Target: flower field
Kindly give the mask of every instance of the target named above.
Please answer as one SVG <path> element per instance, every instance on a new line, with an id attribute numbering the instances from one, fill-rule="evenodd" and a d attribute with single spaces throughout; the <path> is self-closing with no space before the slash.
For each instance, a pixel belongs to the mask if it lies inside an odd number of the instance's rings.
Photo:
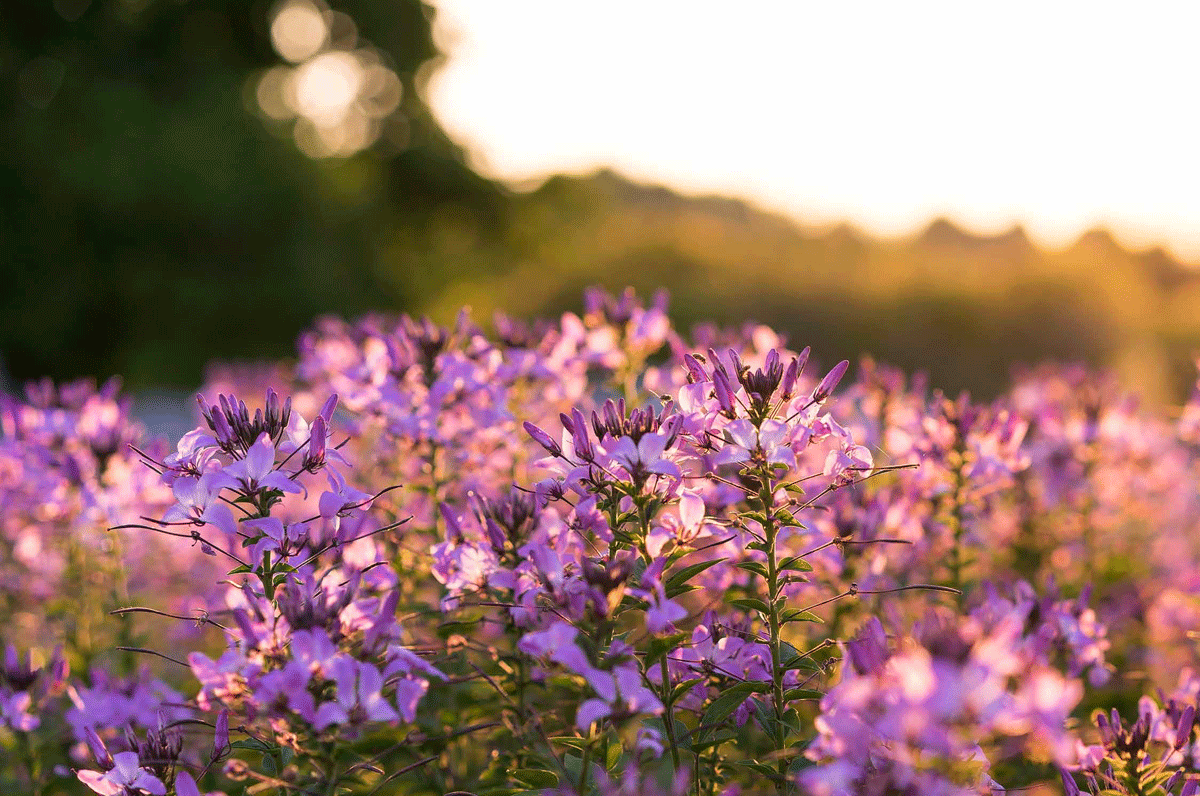
<path id="1" fill-rule="evenodd" d="M 871 361 L 833 363 L 764 327 L 673 329 L 664 300 L 589 291 L 583 312 L 531 323 L 498 317 L 486 333 L 465 312 L 451 328 L 409 318 L 320 319 L 299 340 L 295 361 L 215 370 L 199 398 L 195 429 L 177 440 L 146 439 L 116 385 L 34 383 L 0 405 L 0 794 L 245 794 L 581 794 L 909 796 L 991 793 L 1196 794 L 1200 791 L 1200 392 L 1178 413 L 1143 406 L 1128 388 L 1078 366 L 1044 366 L 1017 374 L 1004 396 L 980 403 Z"/>

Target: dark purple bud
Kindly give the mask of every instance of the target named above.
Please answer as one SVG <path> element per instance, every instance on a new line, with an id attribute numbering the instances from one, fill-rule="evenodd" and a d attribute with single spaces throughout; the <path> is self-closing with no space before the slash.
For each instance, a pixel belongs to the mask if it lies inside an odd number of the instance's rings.
<path id="1" fill-rule="evenodd" d="M 811 347 L 805 347 L 799 354 L 796 359 L 798 363 L 798 374 L 802 374 L 805 368 L 809 358 L 811 350 Z"/>
<path id="2" fill-rule="evenodd" d="M 624 414 L 623 410 L 618 414 L 617 405 L 610 399 L 605 401 L 602 409 L 606 426 L 616 435 L 621 427 L 621 418 Z"/>
<path id="3" fill-rule="evenodd" d="M 725 371 L 726 369 L 719 356 L 713 348 L 709 348 L 708 351 L 709 360 L 714 371 L 720 370 Z"/>
<path id="4" fill-rule="evenodd" d="M 1174 748 L 1178 749 L 1184 746 L 1189 740 L 1195 717 L 1195 705 L 1188 705 L 1184 710 L 1178 722 L 1174 746 Z"/>
<path id="5" fill-rule="evenodd" d="M 593 410 L 590 417 L 593 430 L 598 439 L 602 439 L 604 435 L 605 431 L 604 423 L 599 414 L 594 410 Z"/>
<path id="6" fill-rule="evenodd" d="M 570 434 L 574 434 L 574 424 L 570 416 L 564 413 L 560 413 L 560 421 L 566 431 Z"/>
<path id="7" fill-rule="evenodd" d="M 734 394 L 729 382 L 729 379 L 724 370 L 716 369 L 713 375 L 714 394 L 722 411 L 731 416 L 735 413 L 734 404 Z"/>
<path id="8" fill-rule="evenodd" d="M 1200 792 L 1200 780 L 1192 779 L 1187 781 L 1180 792 L 1180 796 L 1197 796 L 1197 793 Z"/>
<path id="9" fill-rule="evenodd" d="M 734 369 L 733 376 L 737 376 L 743 371 L 743 364 L 738 353 L 733 349 L 731 348 L 727 350 L 727 355 Z"/>
<path id="10" fill-rule="evenodd" d="M 684 365 L 689 375 L 689 383 L 701 382 L 709 380 L 708 376 L 703 367 L 695 357 L 691 354 L 687 354 L 684 358 Z"/>
<path id="11" fill-rule="evenodd" d="M 203 395 L 196 395 L 196 400 L 200 410 L 201 415 L 211 429 L 213 421 L 212 412 L 209 408 Z"/>
<path id="12" fill-rule="evenodd" d="M 214 762 L 218 760 L 225 752 L 229 745 L 229 713 L 228 709 L 222 709 L 219 713 L 215 725 L 214 745 L 210 760 Z"/>
<path id="13" fill-rule="evenodd" d="M 1064 788 L 1065 796 L 1081 796 L 1081 792 L 1070 773 L 1065 769 L 1060 767 L 1059 770 Z"/>
<path id="14" fill-rule="evenodd" d="M 777 349 L 771 349 L 765 357 L 764 367 L 764 371 L 769 372 L 775 368 L 779 363 L 779 355 Z"/>
<path id="15" fill-rule="evenodd" d="M 485 525 L 490 544 L 496 552 L 500 553 L 504 551 L 506 537 L 503 531 L 494 519 L 487 517 Z"/>
<path id="16" fill-rule="evenodd" d="M 1098 712 L 1095 717 L 1095 721 L 1101 737 L 1102 744 L 1106 747 L 1111 747 L 1115 740 L 1114 729 L 1107 715 L 1102 712 Z"/>
<path id="17" fill-rule="evenodd" d="M 836 365 L 821 381 L 813 395 L 814 402 L 819 402 L 825 400 L 832 392 L 836 387 L 849 367 L 849 363 L 846 359 Z"/>
<path id="18" fill-rule="evenodd" d="M 679 415 L 673 415 L 659 428 L 665 433 L 666 439 L 664 444 L 664 448 L 671 448 L 678 437 L 679 431 L 682 425 L 682 417 Z"/>
<path id="19" fill-rule="evenodd" d="M 231 442 L 234 438 L 234 434 L 224 413 L 217 412 L 213 414 L 214 427 L 214 431 L 219 442 L 226 443 Z"/>
<path id="20" fill-rule="evenodd" d="M 50 668 L 51 672 L 50 692 L 55 693 L 60 692 L 65 686 L 70 673 L 70 666 L 68 660 L 63 654 L 61 646 L 55 649 Z"/>
<path id="21" fill-rule="evenodd" d="M 1179 769 L 1162 785 L 1164 792 L 1169 794 L 1179 783 L 1183 779 L 1184 773 L 1183 769 Z"/>
<path id="22" fill-rule="evenodd" d="M 793 396 L 795 385 L 800 372 L 797 359 L 793 359 L 787 367 L 782 378 L 780 387 L 782 400 L 790 400 Z"/>
<path id="23" fill-rule="evenodd" d="M 327 425 L 330 423 L 338 402 L 338 395 L 335 393 L 329 396 L 321 408 L 319 415 L 325 419 Z"/>
<path id="24" fill-rule="evenodd" d="M 103 741 L 90 726 L 86 726 L 84 731 L 87 742 L 98 765 L 107 770 L 111 770 L 114 765 L 113 759 L 106 747 Z"/>
<path id="25" fill-rule="evenodd" d="M 585 418 L 579 408 L 572 408 L 572 436 L 576 453 L 585 461 L 592 461 L 596 456 L 589 436 Z"/>
<path id="26" fill-rule="evenodd" d="M 460 543 L 463 539 L 463 533 L 457 517 L 450 506 L 445 503 L 440 503 L 439 509 L 447 525 L 447 537 Z"/>
<path id="27" fill-rule="evenodd" d="M 305 462 L 310 468 L 318 466 L 324 463 L 326 456 L 326 420 L 319 414 L 314 420 L 310 428 L 310 437 L 308 447 L 308 451 Z"/>
<path id="28" fill-rule="evenodd" d="M 531 422 L 525 421 L 523 426 L 527 433 L 541 446 L 553 456 L 559 456 L 562 452 L 560 445 L 546 432 Z"/>

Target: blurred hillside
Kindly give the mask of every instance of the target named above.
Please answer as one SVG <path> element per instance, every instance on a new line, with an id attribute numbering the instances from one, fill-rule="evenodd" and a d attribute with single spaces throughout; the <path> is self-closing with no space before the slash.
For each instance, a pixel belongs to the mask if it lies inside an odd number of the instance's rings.
<path id="1" fill-rule="evenodd" d="M 934 384 L 986 395 L 1002 387 L 1013 364 L 1058 357 L 1114 366 L 1135 386 L 1157 397 L 1181 398 L 1193 379 L 1192 353 L 1200 350 L 1200 277 L 1161 251 L 1129 252 L 1100 230 L 1062 251 L 1041 251 L 1018 229 L 993 237 L 972 236 L 941 219 L 909 239 L 878 240 L 847 226 L 815 231 L 731 199 L 683 197 L 665 188 L 638 185 L 612 173 L 554 178 L 530 193 L 515 193 L 474 173 L 423 102 L 421 89 L 439 58 L 431 33 L 432 10 L 417 0 L 345 0 L 324 12 L 332 31 L 323 52 L 366 56 L 399 81 L 398 102 L 370 131 L 374 142 L 348 156 L 322 157 L 300 126 L 263 103 L 263 87 L 284 66 L 270 24 L 281 6 L 259 0 L 197 3 L 166 0 L 55 0 L 51 3 L 0 5 L 0 308 L 0 358 L 13 378 L 123 374 L 134 388 L 197 384 L 206 360 L 286 357 L 299 331 L 319 313 L 357 314 L 368 309 L 427 312 L 446 320 L 464 303 L 483 321 L 497 308 L 522 316 L 578 307 L 584 285 L 669 289 L 678 322 L 761 320 L 788 331 L 796 344 L 811 344 L 822 360 L 865 354 L 931 375 Z"/>
<path id="2" fill-rule="evenodd" d="M 441 316 L 463 303 L 485 311 L 498 306 L 522 313 L 576 307 L 581 288 L 595 282 L 617 288 L 629 284 L 648 294 L 660 286 L 672 291 L 672 314 L 683 325 L 705 320 L 735 323 L 750 317 L 787 331 L 798 345 L 809 344 L 827 360 L 867 353 L 910 370 L 926 370 L 935 385 L 990 395 L 1003 387 L 1014 365 L 1049 359 L 1080 360 L 1117 369 L 1129 384 L 1154 397 L 1178 400 L 1194 382 L 1193 353 L 1200 351 L 1200 273 L 1159 250 L 1128 252 L 1103 230 L 1090 231 L 1063 251 L 1037 248 L 1019 227 L 993 237 L 971 235 L 942 218 L 906 240 L 879 240 L 846 225 L 824 230 L 807 230 L 789 220 L 725 198 L 686 198 L 664 188 L 637 185 L 608 171 L 582 178 L 555 177 L 533 193 L 515 198 L 506 243 L 515 259 L 510 271 L 452 287 L 432 305 Z"/>

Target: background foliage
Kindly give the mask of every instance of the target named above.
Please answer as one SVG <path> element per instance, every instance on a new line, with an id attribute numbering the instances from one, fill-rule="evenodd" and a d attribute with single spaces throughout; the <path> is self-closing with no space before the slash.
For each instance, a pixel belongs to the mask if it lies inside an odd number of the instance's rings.
<path id="1" fill-rule="evenodd" d="M 1090 232 L 1064 251 L 1041 251 L 1018 229 L 996 237 L 974 237 L 941 220 L 908 240 L 877 240 L 848 227 L 814 231 L 733 200 L 683 197 L 667 189 L 636 185 L 613 173 L 554 178 L 530 193 L 518 193 L 479 176 L 431 115 L 420 90 L 439 59 L 432 33 L 433 9 L 417 0 L 335 1 L 401 78 L 404 99 L 388 123 L 401 132 L 350 158 L 310 159 L 254 103 L 253 87 L 264 70 L 281 62 L 269 38 L 271 3 L 157 0 L 57 0 L 0 7 L 0 313 L 0 355 L 11 379 L 123 373 L 132 386 L 197 385 L 208 358 L 268 358 L 289 353 L 296 333 L 319 312 L 354 314 L 369 309 L 429 312 L 445 321 L 465 301 L 483 321 L 497 305 L 527 316 L 570 307 L 583 284 L 671 289 L 680 322 L 758 317 L 836 357 L 868 351 L 901 367 L 929 369 L 934 384 L 991 395 L 1003 388 L 1011 363 L 1062 357 L 1115 366 L 1151 396 L 1181 399 L 1190 381 L 1192 351 L 1200 345 L 1200 286 L 1195 273 L 1160 251 L 1127 252 L 1103 231 Z"/>

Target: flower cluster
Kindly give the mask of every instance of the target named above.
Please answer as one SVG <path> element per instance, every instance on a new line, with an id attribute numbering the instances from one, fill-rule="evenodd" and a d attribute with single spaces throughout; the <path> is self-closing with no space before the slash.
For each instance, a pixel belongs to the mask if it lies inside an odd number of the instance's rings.
<path id="1" fill-rule="evenodd" d="M 1086 369 L 1047 366 L 1019 374 L 1009 392 L 987 402 L 945 395 L 878 363 L 826 363 L 765 327 L 673 329 L 665 300 L 588 291 L 583 312 L 530 323 L 498 316 L 488 332 L 464 313 L 449 326 L 407 317 L 324 318 L 301 337 L 296 363 L 221 369 L 199 397 L 195 428 L 174 441 L 146 441 L 115 386 L 35 384 L 0 404 L 0 618 L 7 647 L 0 679 L 0 792 L 215 796 L 236 792 L 486 794 L 957 794 L 1061 788 L 1073 792 L 1195 794 L 1200 620 L 1200 390 L 1178 416 L 1149 409 Z"/>

